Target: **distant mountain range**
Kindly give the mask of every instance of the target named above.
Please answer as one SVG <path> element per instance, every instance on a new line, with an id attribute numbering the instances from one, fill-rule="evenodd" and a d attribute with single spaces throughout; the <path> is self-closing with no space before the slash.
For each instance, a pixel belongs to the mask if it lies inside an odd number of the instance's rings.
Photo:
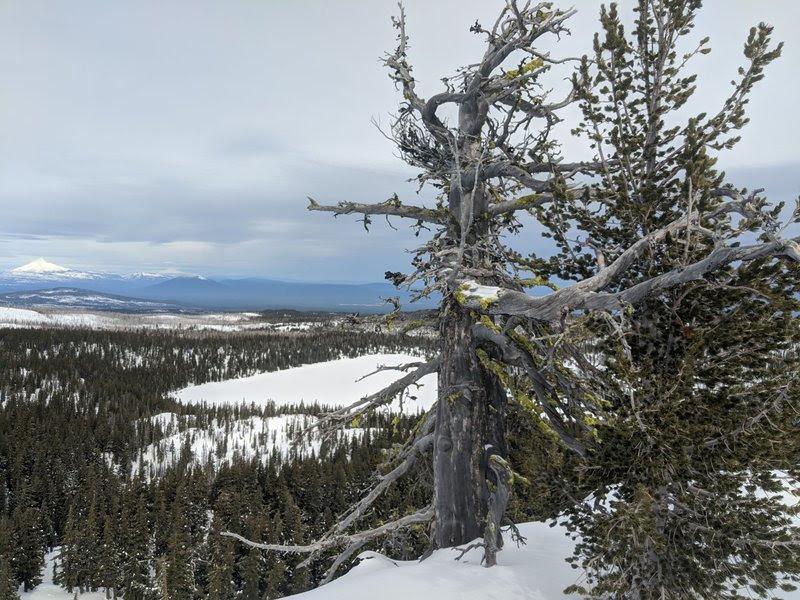
<path id="1" fill-rule="evenodd" d="M 399 296 L 405 305 L 409 300 L 408 293 L 398 290 L 388 283 L 345 284 L 291 282 L 259 278 L 229 279 L 211 279 L 205 277 L 142 272 L 128 275 L 74 270 L 40 258 L 29 263 L 0 273 L 0 305 L 21 306 L 52 306 L 137 312 L 160 312 L 185 309 L 222 310 L 252 310 L 285 309 L 358 312 L 385 312 L 388 308 L 381 298 Z M 417 309 L 432 308 L 431 302 L 420 302 L 408 307 Z"/>
<path id="2" fill-rule="evenodd" d="M 166 274 L 139 272 L 127 275 L 119 275 L 110 273 L 81 271 L 76 270 L 49 262 L 43 258 L 39 258 L 24 265 L 10 269 L 0 274 L 0 283 L 16 282 L 21 284 L 28 283 L 34 284 L 43 282 L 84 281 L 118 281 L 151 283 L 168 279 L 175 276 Z"/>

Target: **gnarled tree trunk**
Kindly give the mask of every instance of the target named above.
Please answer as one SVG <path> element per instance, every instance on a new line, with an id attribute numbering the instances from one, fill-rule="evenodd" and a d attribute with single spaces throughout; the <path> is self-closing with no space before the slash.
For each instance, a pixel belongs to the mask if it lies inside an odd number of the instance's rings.
<path id="1" fill-rule="evenodd" d="M 504 422 L 506 399 L 505 391 L 496 376 L 484 369 L 478 359 L 472 331 L 474 320 L 465 309 L 454 300 L 445 302 L 440 328 L 442 361 L 438 379 L 439 393 L 436 419 L 437 425 L 434 442 L 434 507 L 435 511 L 434 542 L 438 548 L 460 545 L 483 536 L 487 509 L 488 490 L 487 485 L 488 457 L 491 452 L 505 456 Z"/>

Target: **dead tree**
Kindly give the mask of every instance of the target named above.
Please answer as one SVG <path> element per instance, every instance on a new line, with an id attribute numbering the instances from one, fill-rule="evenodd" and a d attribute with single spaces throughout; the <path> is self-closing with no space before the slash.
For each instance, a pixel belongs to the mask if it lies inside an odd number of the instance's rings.
<path id="1" fill-rule="evenodd" d="M 714 192 L 728 200 L 705 214 L 691 208 L 658 230 L 643 232 L 629 247 L 595 249 L 596 267 L 581 280 L 559 289 L 537 272 L 538 259 L 521 255 L 507 241 L 528 222 L 548 211 L 551 234 L 562 242 L 572 233 L 551 223 L 563 202 L 579 197 L 599 211 L 615 199 L 595 194 L 590 182 L 610 166 L 601 155 L 594 163 L 565 161 L 552 134 L 565 108 L 586 94 L 587 82 L 570 58 L 556 57 L 542 50 L 543 41 L 555 41 L 569 33 L 566 24 L 575 11 L 557 9 L 552 3 L 508 0 L 495 22 L 488 27 L 476 22 L 470 31 L 486 40 L 484 56 L 442 81 L 442 91 L 425 99 L 419 93 L 408 54 L 409 43 L 403 6 L 394 22 L 399 44 L 383 61 L 403 100 L 387 132 L 405 162 L 419 170 L 417 184 L 437 190 L 435 206 L 414 205 L 396 196 L 371 205 L 346 201 L 328 205 L 310 199 L 309 210 L 360 216 L 367 228 L 375 216 L 407 218 L 429 239 L 413 252 L 413 272 L 386 274 L 423 297 L 437 292 L 442 298 L 436 326 L 441 337 L 437 359 L 411 368 L 388 388 L 320 418 L 319 428 L 343 427 L 357 416 L 385 405 L 428 373 L 438 372 L 438 402 L 372 490 L 321 539 L 305 546 L 251 544 L 270 550 L 316 554 L 334 548 L 343 550 L 333 570 L 363 544 L 405 526 L 431 523 L 434 547 L 451 547 L 482 539 L 487 567 L 495 564 L 508 497 L 516 476 L 506 459 L 506 405 L 511 400 L 526 405 L 547 431 L 576 453 L 584 454 L 590 417 L 601 414 L 605 388 L 592 351 L 593 341 L 581 338 L 580 329 L 587 319 L 607 320 L 612 337 L 619 332 L 619 319 L 629 306 L 662 291 L 725 267 L 768 257 L 800 260 L 797 240 L 783 239 L 774 230 L 768 240 L 742 246 L 715 232 L 715 223 L 735 213 L 744 215 L 767 208 L 754 206 L 729 186 Z M 420 456 L 431 451 L 435 487 L 431 507 L 368 530 L 357 531 L 357 524 L 384 490 L 405 474 Z M 666 273 L 632 279 L 622 288 L 618 285 L 650 249 L 671 237 L 691 234 L 714 237 L 715 247 L 706 255 Z M 558 98 L 545 81 L 563 81 L 566 72 L 569 84 Z M 710 125 L 718 129 L 726 127 L 724 117 Z M 535 294 L 543 287 L 553 289 L 545 295 Z M 592 247 L 588 240 L 576 252 Z"/>

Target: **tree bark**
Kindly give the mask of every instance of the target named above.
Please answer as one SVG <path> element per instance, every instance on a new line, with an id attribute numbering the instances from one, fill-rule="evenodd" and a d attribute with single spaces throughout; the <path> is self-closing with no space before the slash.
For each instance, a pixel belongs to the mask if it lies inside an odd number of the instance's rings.
<path id="1" fill-rule="evenodd" d="M 445 300 L 440 330 L 442 358 L 438 382 L 439 387 L 434 444 L 434 507 L 435 511 L 434 544 L 440 548 L 461 545 L 483 536 L 488 496 L 487 484 L 488 456 L 490 452 L 505 457 L 507 452 L 504 436 L 506 397 L 503 387 L 496 376 L 484 369 L 478 359 L 472 333 L 473 317 L 454 300 Z"/>

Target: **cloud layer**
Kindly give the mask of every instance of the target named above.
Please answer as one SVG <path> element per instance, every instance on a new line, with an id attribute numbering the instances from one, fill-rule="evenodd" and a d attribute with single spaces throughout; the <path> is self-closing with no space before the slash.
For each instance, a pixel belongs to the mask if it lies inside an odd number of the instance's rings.
<path id="1" fill-rule="evenodd" d="M 398 97 L 376 59 L 395 41 L 388 17 L 396 10 L 392 0 L 296 3 L 127 0 L 111 3 L 99 0 L 9 0 L 0 5 L 0 73 L 5 83 L 0 104 L 0 269 L 40 255 L 75 267 L 113 270 L 172 269 L 226 275 L 257 275 L 322 280 L 375 281 L 386 269 L 403 270 L 408 260 L 402 249 L 414 243 L 411 234 L 378 224 L 367 237 L 356 220 L 306 213 L 304 199 L 380 201 L 396 192 L 407 198 L 417 192 L 406 181 L 411 175 L 394 156 L 392 147 L 369 122 L 394 110 Z M 750 105 L 752 122 L 744 141 L 727 159 L 744 184 L 764 186 L 785 198 L 798 194 L 799 124 L 792 118 L 800 50 L 789 45 Z M 407 3 L 418 75 L 424 95 L 435 92 L 438 79 L 481 53 L 480 41 L 466 30 L 476 17 L 488 22 L 502 2 L 444 0 L 434 3 L 415 0 Z M 703 76 L 698 100 L 704 109 L 718 106 L 739 63 L 741 43 L 750 24 L 762 18 L 776 22 L 777 36 L 790 40 L 800 25 L 800 13 L 791 0 L 757 3 L 733 0 L 720 12 L 709 2 L 698 29 L 711 34 L 715 52 L 697 67 Z M 555 51 L 576 54 L 589 50 L 598 1 L 580 2 L 572 37 Z M 586 148 L 563 135 L 570 156 L 586 156 Z"/>

